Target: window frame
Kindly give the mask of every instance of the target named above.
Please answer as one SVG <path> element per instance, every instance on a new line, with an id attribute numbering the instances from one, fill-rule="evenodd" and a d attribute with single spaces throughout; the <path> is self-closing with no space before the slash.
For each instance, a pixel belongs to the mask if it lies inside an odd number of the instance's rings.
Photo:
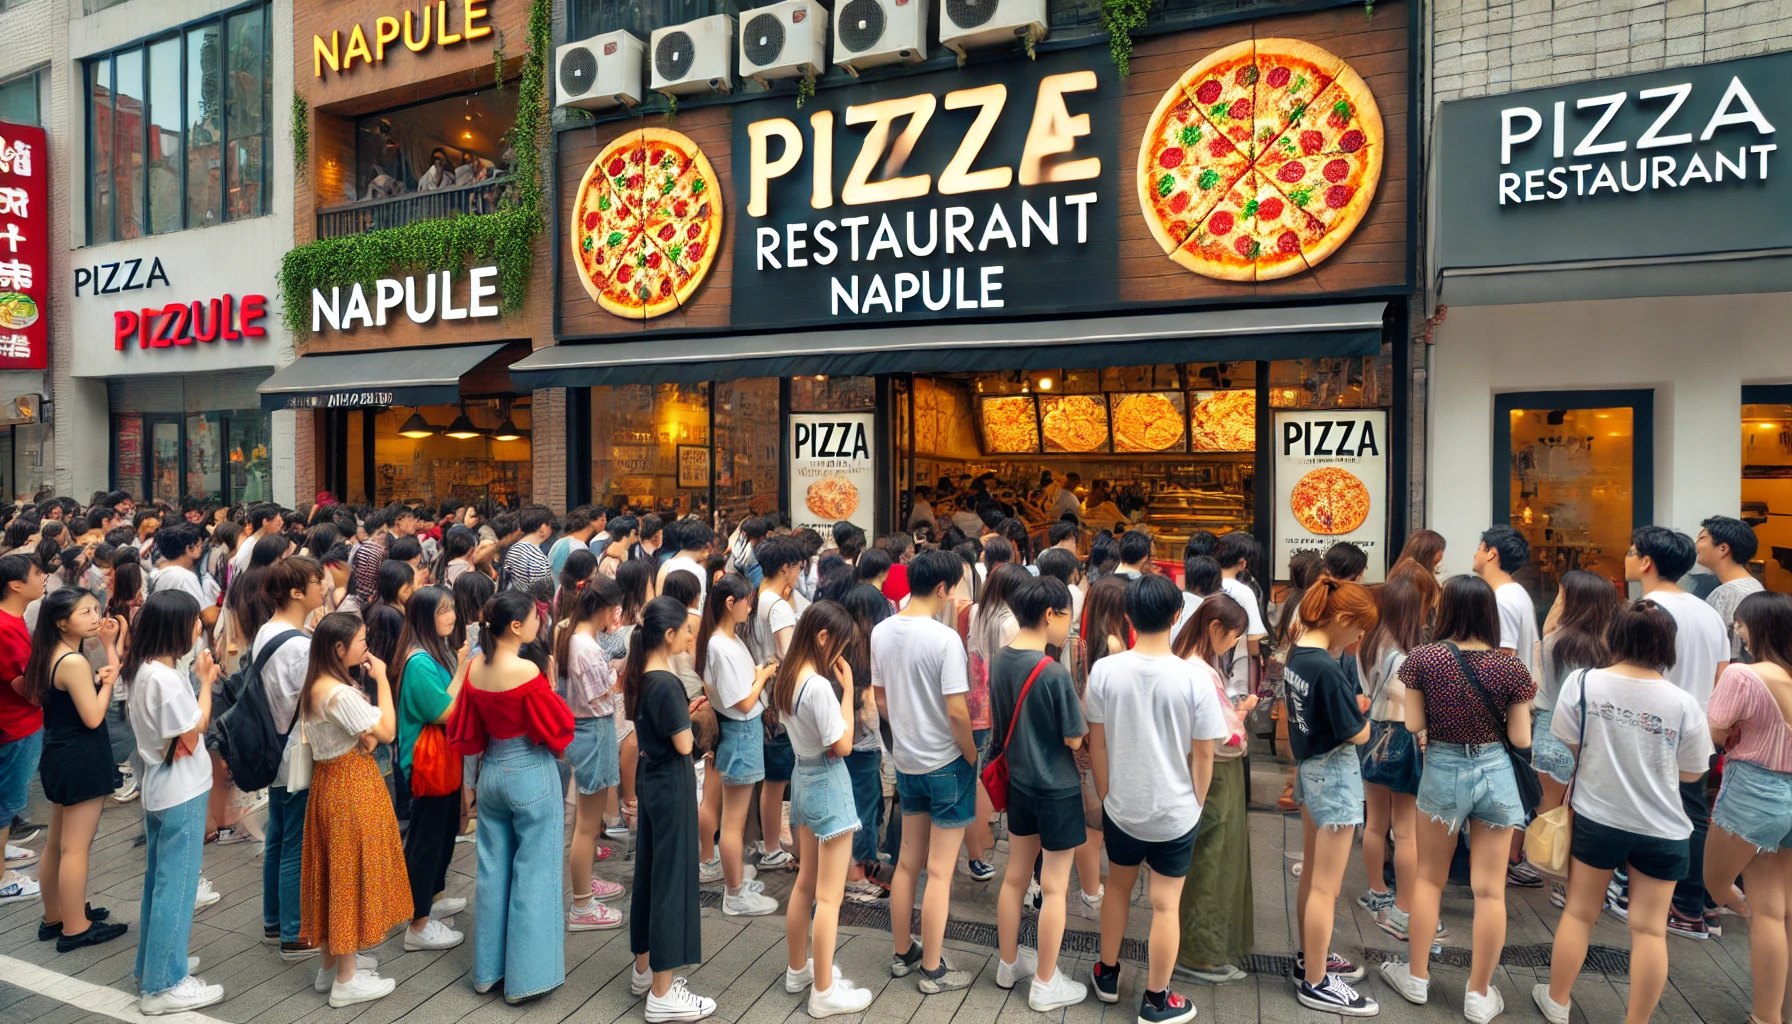
<path id="1" fill-rule="evenodd" d="M 1587 409 L 1628 407 L 1632 412 L 1632 530 L 1654 522 L 1654 471 L 1655 453 L 1654 420 L 1655 389 L 1644 388 L 1532 391 L 1496 393 L 1493 397 L 1492 524 L 1507 524 L 1511 518 L 1511 411 L 1519 409 Z"/>
<path id="2" fill-rule="evenodd" d="M 102 245 L 124 240 L 119 237 L 120 206 L 116 186 L 103 240 L 96 235 L 94 183 L 96 121 L 93 88 L 95 70 L 103 64 L 107 68 L 112 106 L 112 127 L 116 133 L 118 84 L 117 59 L 122 54 L 139 53 L 143 68 L 144 116 L 139 118 L 139 141 L 144 157 L 144 185 L 135 201 L 143 228 L 138 238 L 189 230 L 195 226 L 190 214 L 189 175 L 189 31 L 197 27 L 216 24 L 219 42 L 219 102 L 225 102 L 225 77 L 228 73 L 228 29 L 231 18 L 260 9 L 262 55 L 268 66 L 263 93 L 260 198 L 258 213 L 232 218 L 228 198 L 228 167 L 219 163 L 219 224 L 270 215 L 274 172 L 272 154 L 274 108 L 272 98 L 272 0 L 253 0 L 165 29 L 80 60 L 85 129 L 83 134 L 85 246 Z M 151 128 L 149 110 L 156 101 L 149 93 L 149 47 L 172 40 L 179 45 L 180 175 L 179 188 L 180 226 L 172 231 L 154 232 L 151 216 L 147 158 Z M 219 161 L 228 159 L 230 141 L 228 111 L 219 111 Z M 119 157 L 114 144 L 113 162 Z M 115 178 L 118 168 L 109 168 Z"/>
<path id="3" fill-rule="evenodd" d="M 33 98 L 34 114 L 31 124 L 40 127 L 47 127 L 44 117 L 47 106 L 45 93 L 47 88 L 50 67 L 46 64 L 0 79 L 0 88 L 11 86 L 28 79 L 33 82 Z"/>

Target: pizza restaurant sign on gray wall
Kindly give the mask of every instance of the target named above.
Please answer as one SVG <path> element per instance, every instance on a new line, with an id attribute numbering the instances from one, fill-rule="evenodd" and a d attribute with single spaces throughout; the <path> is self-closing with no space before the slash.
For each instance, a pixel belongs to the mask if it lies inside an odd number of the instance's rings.
<path id="1" fill-rule="evenodd" d="M 1792 52 L 1448 103 L 1441 108 L 1437 170 L 1440 269 L 1738 251 L 1792 246 L 1792 217 L 1780 213 L 1792 205 L 1792 167 L 1782 166 L 1777 131 L 1792 126 Z"/>

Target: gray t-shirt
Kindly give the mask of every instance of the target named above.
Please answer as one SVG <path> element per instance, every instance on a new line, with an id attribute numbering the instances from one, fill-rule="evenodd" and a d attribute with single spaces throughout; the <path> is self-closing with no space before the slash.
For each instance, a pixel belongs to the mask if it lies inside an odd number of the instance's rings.
<path id="1" fill-rule="evenodd" d="M 1038 798 L 1072 797 L 1080 794 L 1080 780 L 1073 754 L 1064 739 L 1085 735 L 1088 729 L 1068 670 L 1053 661 L 1042 670 L 1022 703 L 1020 719 L 1005 749 L 1012 788 Z M 1045 652 L 1005 647 L 998 651 L 990 666 L 989 693 L 993 729 L 990 757 L 1003 751 L 1013 713 L 1029 675 L 1040 661 L 1046 660 Z"/>
<path id="2" fill-rule="evenodd" d="M 1748 596 L 1765 591 L 1762 583 L 1752 576 L 1744 576 L 1717 586 L 1705 599 L 1719 615 L 1726 629 L 1730 646 L 1730 660 L 1740 660 L 1743 653 L 1743 647 L 1735 628 L 1735 612 L 1740 603 Z"/>
<path id="3" fill-rule="evenodd" d="M 1108 793 L 1103 803 L 1106 814 L 1129 835 L 1144 842 L 1164 842 L 1184 836 L 1200 822 L 1201 806 L 1195 794 L 1190 762 L 1194 740 L 1226 740 L 1230 734 L 1214 687 L 1189 664 L 1173 655 L 1146 655 L 1132 650 L 1102 658 L 1091 671 L 1086 696 L 1086 721 L 1104 726 L 1107 761 Z"/>

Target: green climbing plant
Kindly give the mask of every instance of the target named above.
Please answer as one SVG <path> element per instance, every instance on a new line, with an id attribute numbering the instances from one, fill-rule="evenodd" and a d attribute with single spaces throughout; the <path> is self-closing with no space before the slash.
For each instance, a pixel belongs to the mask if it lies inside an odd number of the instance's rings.
<path id="1" fill-rule="evenodd" d="M 435 219 L 344 237 L 317 240 L 294 248 L 284 256 L 279 275 L 283 322 L 297 337 L 310 333 L 310 292 L 359 284 L 368 289 L 376 279 L 397 274 L 461 269 L 473 261 L 497 266 L 501 314 L 510 316 L 522 308 L 533 276 L 535 241 L 544 228 L 545 202 L 541 168 L 541 148 L 547 120 L 546 70 L 551 48 L 551 0 L 530 0 L 527 47 L 518 86 L 516 118 L 505 140 L 514 155 L 511 179 L 494 212 Z M 295 95 L 295 113 L 303 101 Z"/>
<path id="2" fill-rule="evenodd" d="M 1101 0 L 1102 25 L 1110 35 L 1110 53 L 1120 76 L 1125 78 L 1130 72 L 1130 60 L 1133 50 L 1132 32 L 1146 26 L 1151 0 Z"/>
<path id="3" fill-rule="evenodd" d="M 292 95 L 290 129 L 293 152 L 295 179 L 304 180 L 307 174 L 308 164 L 309 124 L 309 107 L 307 102 L 296 88 Z"/>

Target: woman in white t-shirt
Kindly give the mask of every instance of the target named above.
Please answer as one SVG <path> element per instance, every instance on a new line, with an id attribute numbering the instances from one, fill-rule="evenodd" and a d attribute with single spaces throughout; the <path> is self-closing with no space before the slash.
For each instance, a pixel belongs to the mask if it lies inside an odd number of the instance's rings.
<path id="1" fill-rule="evenodd" d="M 777 669 L 776 661 L 758 667 L 740 635 L 753 611 L 752 586 L 744 576 L 727 573 L 710 589 L 696 640 L 695 664 L 704 681 L 706 695 L 717 716 L 719 739 L 713 762 L 720 784 L 720 862 L 701 858 L 699 876 L 705 880 L 724 879 L 723 913 L 729 916 L 761 916 L 777 912 L 777 902 L 749 885 L 743 858 L 746 821 L 754 786 L 765 778 L 762 690 Z"/>
<path id="2" fill-rule="evenodd" d="M 1679 784 L 1702 778 L 1713 750 L 1706 719 L 1695 698 L 1663 676 L 1676 661 L 1676 621 L 1664 608 L 1645 598 L 1617 611 L 1608 635 L 1613 666 L 1579 671 L 1564 678 L 1553 710 L 1552 732 L 1578 759 L 1568 798 L 1574 817 L 1566 906 L 1555 935 L 1549 983 L 1534 986 L 1533 998 L 1550 1024 L 1567 1024 L 1572 987 L 1585 961 L 1591 928 L 1599 916 L 1614 869 L 1629 864 L 1630 985 L 1627 1021 L 1649 1021 L 1666 983 L 1668 962 L 1665 932 L 1674 885 L 1690 871 L 1691 822 L 1680 803 Z"/>
<path id="3" fill-rule="evenodd" d="M 194 666 L 199 679 L 198 695 L 174 664 L 196 644 L 201 631 L 199 603 L 182 591 L 166 591 L 147 598 L 134 626 L 131 646 L 119 674 L 129 683 L 128 716 L 138 757 L 142 762 L 141 795 L 146 843 L 139 941 L 134 971 L 139 983 L 141 1011 L 149 1015 L 197 1009 L 223 1001 L 223 987 L 206 984 L 190 974 L 188 954 L 203 850 L 206 809 L 212 785 L 212 766 L 202 751 L 211 711 L 212 685 L 220 673 L 209 651 L 201 652 Z"/>
<path id="4" fill-rule="evenodd" d="M 833 965 L 839 909 L 843 901 L 853 836 L 860 826 L 850 775 L 843 758 L 852 751 L 852 671 L 844 656 L 856 628 L 848 611 L 833 601 L 817 601 L 802 615 L 774 684 L 773 701 L 797 758 L 791 782 L 791 828 L 799 849 L 799 871 L 787 908 L 786 940 L 789 959 L 784 988 L 795 993 L 809 986 L 808 1013 L 815 1018 L 862 1011 L 870 1004 L 873 994 L 842 977 Z M 813 957 L 807 953 L 813 931 Z"/>

